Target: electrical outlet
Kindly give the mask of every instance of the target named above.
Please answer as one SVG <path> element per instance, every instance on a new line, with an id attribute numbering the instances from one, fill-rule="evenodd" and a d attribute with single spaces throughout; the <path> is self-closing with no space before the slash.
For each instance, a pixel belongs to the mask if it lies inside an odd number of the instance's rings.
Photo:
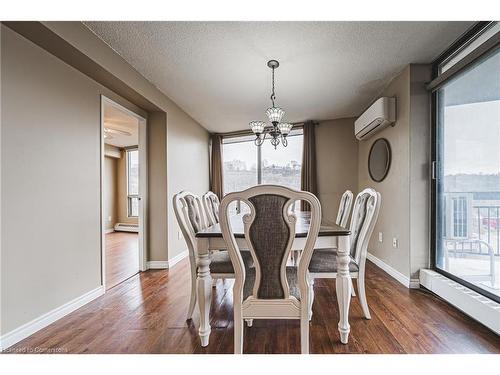
<path id="1" fill-rule="evenodd" d="M 383 241 L 383 234 L 384 233 L 380 232 L 378 234 L 378 241 L 382 243 Z"/>
<path id="2" fill-rule="evenodd" d="M 178 232 L 178 238 L 179 240 L 183 239 L 182 231 L 180 229 Z"/>
<path id="3" fill-rule="evenodd" d="M 399 243 L 397 238 L 395 237 L 393 237 L 392 242 L 392 244 L 393 248 L 397 248 L 399 247 Z"/>

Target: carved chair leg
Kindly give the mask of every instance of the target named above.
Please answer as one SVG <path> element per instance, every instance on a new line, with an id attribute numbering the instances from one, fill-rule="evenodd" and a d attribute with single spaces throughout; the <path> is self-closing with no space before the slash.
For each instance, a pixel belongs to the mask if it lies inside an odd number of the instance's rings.
<path id="1" fill-rule="evenodd" d="M 189 306 L 186 319 L 188 320 L 192 319 L 192 316 L 196 305 L 197 297 L 197 281 L 196 268 L 193 274 L 193 272 L 192 271 L 191 278 L 191 292 Z"/>
<path id="2" fill-rule="evenodd" d="M 308 319 L 309 321 L 312 320 L 313 311 L 312 310 L 314 299 L 314 278 L 311 278 L 310 280 L 310 284 L 308 302 Z"/>
<path id="3" fill-rule="evenodd" d="M 242 354 L 243 352 L 243 338 L 244 328 L 243 319 L 241 319 L 240 314 L 235 314 L 234 321 L 234 354 Z"/>
<path id="4" fill-rule="evenodd" d="M 308 315 L 306 311 L 305 313 L 301 314 L 300 324 L 301 336 L 300 338 L 301 342 L 301 353 L 304 354 L 309 354 L 309 324 Z"/>
<path id="5" fill-rule="evenodd" d="M 364 315 L 367 320 L 371 319 L 371 317 L 368 306 L 366 297 L 365 288 L 364 275 L 360 275 L 358 279 L 357 280 L 359 299 L 362 309 Z"/>

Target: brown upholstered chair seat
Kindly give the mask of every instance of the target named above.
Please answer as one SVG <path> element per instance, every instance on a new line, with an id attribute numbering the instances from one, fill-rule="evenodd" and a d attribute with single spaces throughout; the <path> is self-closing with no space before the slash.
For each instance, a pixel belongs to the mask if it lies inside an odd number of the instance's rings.
<path id="1" fill-rule="evenodd" d="M 223 250 L 224 251 L 214 251 L 211 255 L 210 272 L 217 274 L 221 274 L 226 273 L 230 274 L 234 273 L 234 269 L 229 255 L 227 251 Z M 250 252 L 242 252 L 242 257 L 246 267 L 249 268 L 253 265 L 253 260 L 251 256 Z"/>
<path id="2" fill-rule="evenodd" d="M 309 272 L 314 273 L 333 273 L 337 272 L 337 253 L 336 249 L 316 249 L 313 253 L 310 263 L 309 268 Z M 351 256 L 349 266 L 349 272 L 359 272 L 359 267 Z"/>
<path id="3" fill-rule="evenodd" d="M 290 291 L 290 295 L 291 295 L 300 300 L 300 295 L 297 278 L 297 267 L 286 267 L 286 271 L 287 281 L 289 285 Z M 253 289 L 255 280 L 255 268 L 248 268 L 246 271 L 246 275 L 243 293 L 244 294 L 243 299 L 244 300 L 249 297 L 253 293 Z"/>

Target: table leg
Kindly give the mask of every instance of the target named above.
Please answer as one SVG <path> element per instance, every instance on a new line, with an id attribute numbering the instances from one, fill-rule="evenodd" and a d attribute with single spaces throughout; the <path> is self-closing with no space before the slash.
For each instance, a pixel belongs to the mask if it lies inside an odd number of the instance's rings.
<path id="1" fill-rule="evenodd" d="M 201 345 L 204 347 L 208 345 L 211 328 L 209 322 L 209 316 L 212 293 L 212 279 L 209 266 L 211 261 L 209 254 L 209 243 L 207 239 L 198 239 L 197 244 L 197 252 L 196 256 L 197 270 L 197 296 L 200 315 L 200 321 L 199 334 L 201 341 Z"/>
<path id="2" fill-rule="evenodd" d="M 350 243 L 350 236 L 340 236 L 338 241 L 337 262 L 338 268 L 336 282 L 336 291 L 339 308 L 339 313 L 340 319 L 338 325 L 341 341 L 343 344 L 347 344 L 350 330 L 350 326 L 348 320 L 349 309 L 351 296 L 351 287 L 352 289 L 351 279 L 349 271 L 349 265 L 350 259 L 349 255 Z"/>

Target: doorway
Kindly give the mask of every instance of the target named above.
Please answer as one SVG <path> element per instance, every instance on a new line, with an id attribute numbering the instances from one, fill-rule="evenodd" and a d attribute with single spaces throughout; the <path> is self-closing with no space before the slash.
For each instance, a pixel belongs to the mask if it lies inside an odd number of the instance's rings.
<path id="1" fill-rule="evenodd" d="M 101 96 L 101 220 L 102 228 L 101 257 L 102 285 L 108 290 L 138 273 L 146 269 L 145 255 L 146 243 L 145 233 L 146 223 L 147 162 L 146 155 L 146 120 L 142 117 L 106 97 Z"/>

